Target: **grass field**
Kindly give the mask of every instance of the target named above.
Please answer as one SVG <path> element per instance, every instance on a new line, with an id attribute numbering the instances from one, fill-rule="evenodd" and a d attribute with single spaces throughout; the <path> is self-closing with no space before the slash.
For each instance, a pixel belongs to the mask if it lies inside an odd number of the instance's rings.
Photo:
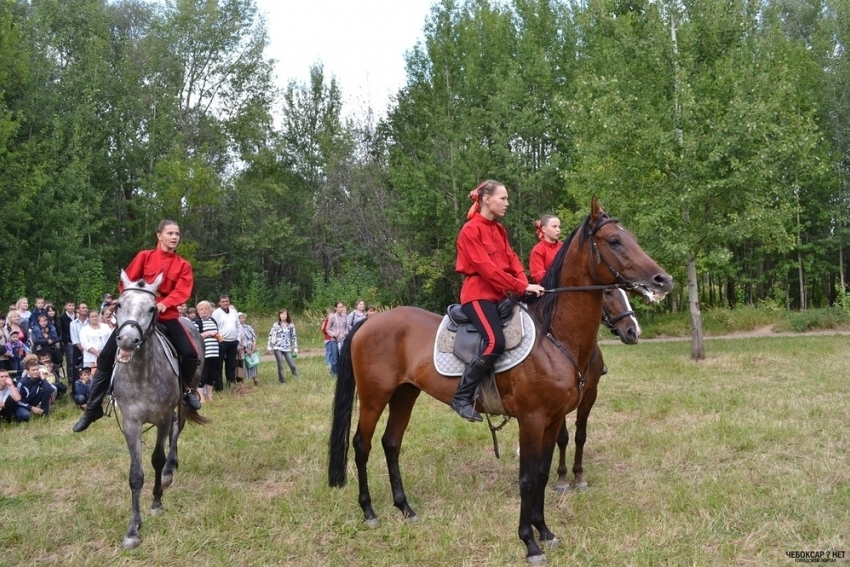
<path id="1" fill-rule="evenodd" d="M 376 530 L 365 527 L 359 506 L 352 453 L 349 464 L 349 485 L 340 490 L 326 487 L 327 443 L 333 385 L 320 357 L 298 358 L 302 376 L 281 387 L 274 378 L 273 362 L 261 364 L 261 385 L 242 394 L 225 392 L 202 410 L 214 422 L 204 427 L 189 425 L 180 440 L 181 466 L 164 498 L 166 513 L 150 516 L 152 470 L 147 462 L 141 547 L 126 553 L 119 547 L 129 519 L 128 455 L 116 421 L 103 419 L 81 435 L 69 430 L 80 413 L 65 401 L 51 417 L 20 425 L 0 425 L 0 565 L 146 566 L 187 564 L 206 566 L 491 566 L 524 564 L 525 549 L 516 536 L 519 507 L 515 423 L 499 434 L 503 459 L 495 460 L 487 427 L 460 421 L 448 408 L 424 395 L 417 404 L 401 455 L 407 495 L 421 522 L 408 526 L 393 507 L 379 439 L 369 465 L 374 508 L 383 522 Z M 590 490 L 563 495 L 547 491 L 547 521 L 562 545 L 546 554 L 550 565 L 651 566 L 791 565 L 787 551 L 836 550 L 850 555 L 850 395 L 848 391 L 848 338 L 841 336 L 709 340 L 705 362 L 689 361 L 690 342 L 646 342 L 637 346 L 603 345 L 610 372 L 600 384 L 600 395 L 590 421 L 584 462 Z M 145 434 L 149 452 L 154 432 Z"/>

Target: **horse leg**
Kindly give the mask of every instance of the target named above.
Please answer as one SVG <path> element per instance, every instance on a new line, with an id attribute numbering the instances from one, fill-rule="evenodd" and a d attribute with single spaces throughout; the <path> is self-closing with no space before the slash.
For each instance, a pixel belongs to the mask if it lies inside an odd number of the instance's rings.
<path id="1" fill-rule="evenodd" d="M 139 531 L 142 525 L 139 500 L 144 481 L 144 473 L 141 461 L 141 423 L 127 419 L 123 419 L 123 429 L 131 460 L 129 481 L 132 497 L 132 509 L 130 523 L 123 540 L 122 546 L 126 551 L 137 547 L 141 541 Z"/>
<path id="2" fill-rule="evenodd" d="M 171 418 L 171 424 L 169 429 L 170 445 L 162 476 L 163 489 L 169 488 L 173 481 L 173 474 L 178 468 L 179 464 L 177 447 L 179 446 L 177 442 L 180 434 L 180 428 L 178 427 L 177 414 L 173 412 Z"/>
<path id="3" fill-rule="evenodd" d="M 534 515 L 535 496 L 542 450 L 543 432 L 541 426 L 530 420 L 526 420 L 519 423 L 520 449 L 519 482 L 521 502 L 518 535 L 527 548 L 527 562 L 532 565 L 540 565 L 545 563 L 545 556 L 535 540 L 532 527 L 532 520 L 536 519 Z"/>
<path id="4" fill-rule="evenodd" d="M 545 511 L 544 507 L 546 486 L 549 478 L 556 439 L 565 428 L 565 419 L 560 420 L 561 427 L 557 427 L 557 422 L 548 428 L 544 437 L 542 450 L 538 465 L 531 521 L 532 525 L 538 530 L 540 542 L 545 548 L 554 549 L 558 547 L 558 541 L 556 537 L 548 528 L 545 523 Z"/>
<path id="5" fill-rule="evenodd" d="M 151 458 L 151 463 L 154 469 L 155 475 L 155 481 L 153 491 L 153 501 L 151 510 L 153 514 L 158 514 L 162 512 L 163 508 L 161 500 L 164 489 L 162 479 L 163 473 L 163 469 L 166 463 L 165 444 L 169 437 L 170 427 L 171 422 L 168 417 L 164 422 L 159 423 L 156 428 L 157 434 L 156 443 Z"/>
<path id="6" fill-rule="evenodd" d="M 405 430 L 409 423 L 413 407 L 421 391 L 412 385 L 403 385 L 394 392 L 390 402 L 387 426 L 382 441 L 388 469 L 394 504 L 403 514 L 404 518 L 409 522 L 414 523 L 419 518 L 409 505 L 403 486 L 399 465 L 399 454 Z"/>
<path id="7" fill-rule="evenodd" d="M 370 527 L 377 527 L 380 523 L 372 507 L 368 483 L 367 465 L 371 448 L 371 442 L 378 421 L 385 405 L 370 403 L 368 408 L 361 400 L 361 406 L 357 430 L 353 438 L 352 443 L 355 453 L 355 461 L 358 473 L 359 491 L 358 501 L 363 511 L 366 524 Z"/>
<path id="8" fill-rule="evenodd" d="M 559 450 L 559 464 L 557 469 L 558 477 L 554 487 L 557 492 L 565 492 L 569 490 L 570 485 L 569 480 L 567 477 L 566 452 L 569 441 L 569 435 L 567 426 L 565 421 L 558 435 L 557 443 Z"/>
<path id="9" fill-rule="evenodd" d="M 576 446 L 575 451 L 573 470 L 575 477 L 573 488 L 580 491 L 588 490 L 588 486 L 583 473 L 583 451 L 586 439 L 587 422 L 597 394 L 597 389 L 595 387 L 588 389 L 577 411 L 576 422 L 576 431 L 574 437 Z"/>

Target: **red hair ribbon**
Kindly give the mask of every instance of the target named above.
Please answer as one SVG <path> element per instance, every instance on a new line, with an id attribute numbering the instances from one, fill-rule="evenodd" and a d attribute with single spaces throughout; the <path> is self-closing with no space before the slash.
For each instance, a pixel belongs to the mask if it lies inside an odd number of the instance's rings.
<path id="1" fill-rule="evenodd" d="M 479 210 L 480 206 L 479 201 L 479 195 L 478 188 L 477 188 L 470 191 L 469 196 L 473 203 L 469 210 L 467 214 L 467 219 L 470 221 Z"/>
<path id="2" fill-rule="evenodd" d="M 544 234 L 542 230 L 542 224 L 540 220 L 538 220 L 534 222 L 534 224 L 538 240 L 542 240 L 544 238 Z"/>

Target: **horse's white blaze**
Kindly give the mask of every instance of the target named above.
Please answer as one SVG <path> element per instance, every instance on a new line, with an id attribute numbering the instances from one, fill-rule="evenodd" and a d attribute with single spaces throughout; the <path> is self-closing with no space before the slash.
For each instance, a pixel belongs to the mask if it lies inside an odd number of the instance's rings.
<path id="1" fill-rule="evenodd" d="M 633 311 L 632 307 L 628 298 L 628 296 L 624 290 L 620 288 L 617 288 L 625 305 L 625 309 L 624 312 Z M 633 322 L 636 328 L 636 333 L 639 338 L 642 332 L 638 321 L 634 315 L 630 315 L 629 317 Z"/>

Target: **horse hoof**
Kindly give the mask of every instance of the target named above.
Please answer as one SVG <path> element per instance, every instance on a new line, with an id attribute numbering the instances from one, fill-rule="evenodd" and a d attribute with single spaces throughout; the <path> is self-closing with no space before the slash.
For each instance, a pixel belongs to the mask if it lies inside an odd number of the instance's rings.
<path id="1" fill-rule="evenodd" d="M 588 490 L 589 488 L 588 484 L 585 482 L 583 482 L 579 484 L 574 484 L 573 489 L 579 492 L 584 492 Z"/>
<path id="2" fill-rule="evenodd" d="M 122 548 L 126 551 L 132 550 L 138 546 L 141 542 L 141 538 L 138 536 L 131 537 L 125 537 L 122 544 Z"/>
<path id="3" fill-rule="evenodd" d="M 365 520 L 366 525 L 370 528 L 376 528 L 380 526 L 380 522 L 378 518 L 372 518 Z"/>
<path id="4" fill-rule="evenodd" d="M 418 516 L 416 515 L 412 515 L 405 518 L 405 522 L 409 524 L 417 524 L 419 520 Z"/>
<path id="5" fill-rule="evenodd" d="M 546 565 L 547 561 L 546 560 L 546 556 L 542 554 L 539 555 L 527 556 L 527 561 L 529 565 L 536 566 Z"/>
<path id="6" fill-rule="evenodd" d="M 540 541 L 540 545 L 544 548 L 548 550 L 553 550 L 558 549 L 559 545 L 559 541 L 556 537 L 550 540 L 544 540 Z"/>
<path id="7" fill-rule="evenodd" d="M 554 485 L 553 489 L 558 492 L 560 493 L 564 493 L 569 492 L 570 488 L 569 484 L 563 484 L 559 483 Z"/>
<path id="8" fill-rule="evenodd" d="M 158 507 L 152 507 L 150 511 L 151 515 L 156 516 L 163 514 L 165 510 L 162 506 Z"/>
<path id="9" fill-rule="evenodd" d="M 163 489 L 167 489 L 168 488 L 172 485 L 173 479 L 173 475 L 163 475 L 161 480 Z"/>

